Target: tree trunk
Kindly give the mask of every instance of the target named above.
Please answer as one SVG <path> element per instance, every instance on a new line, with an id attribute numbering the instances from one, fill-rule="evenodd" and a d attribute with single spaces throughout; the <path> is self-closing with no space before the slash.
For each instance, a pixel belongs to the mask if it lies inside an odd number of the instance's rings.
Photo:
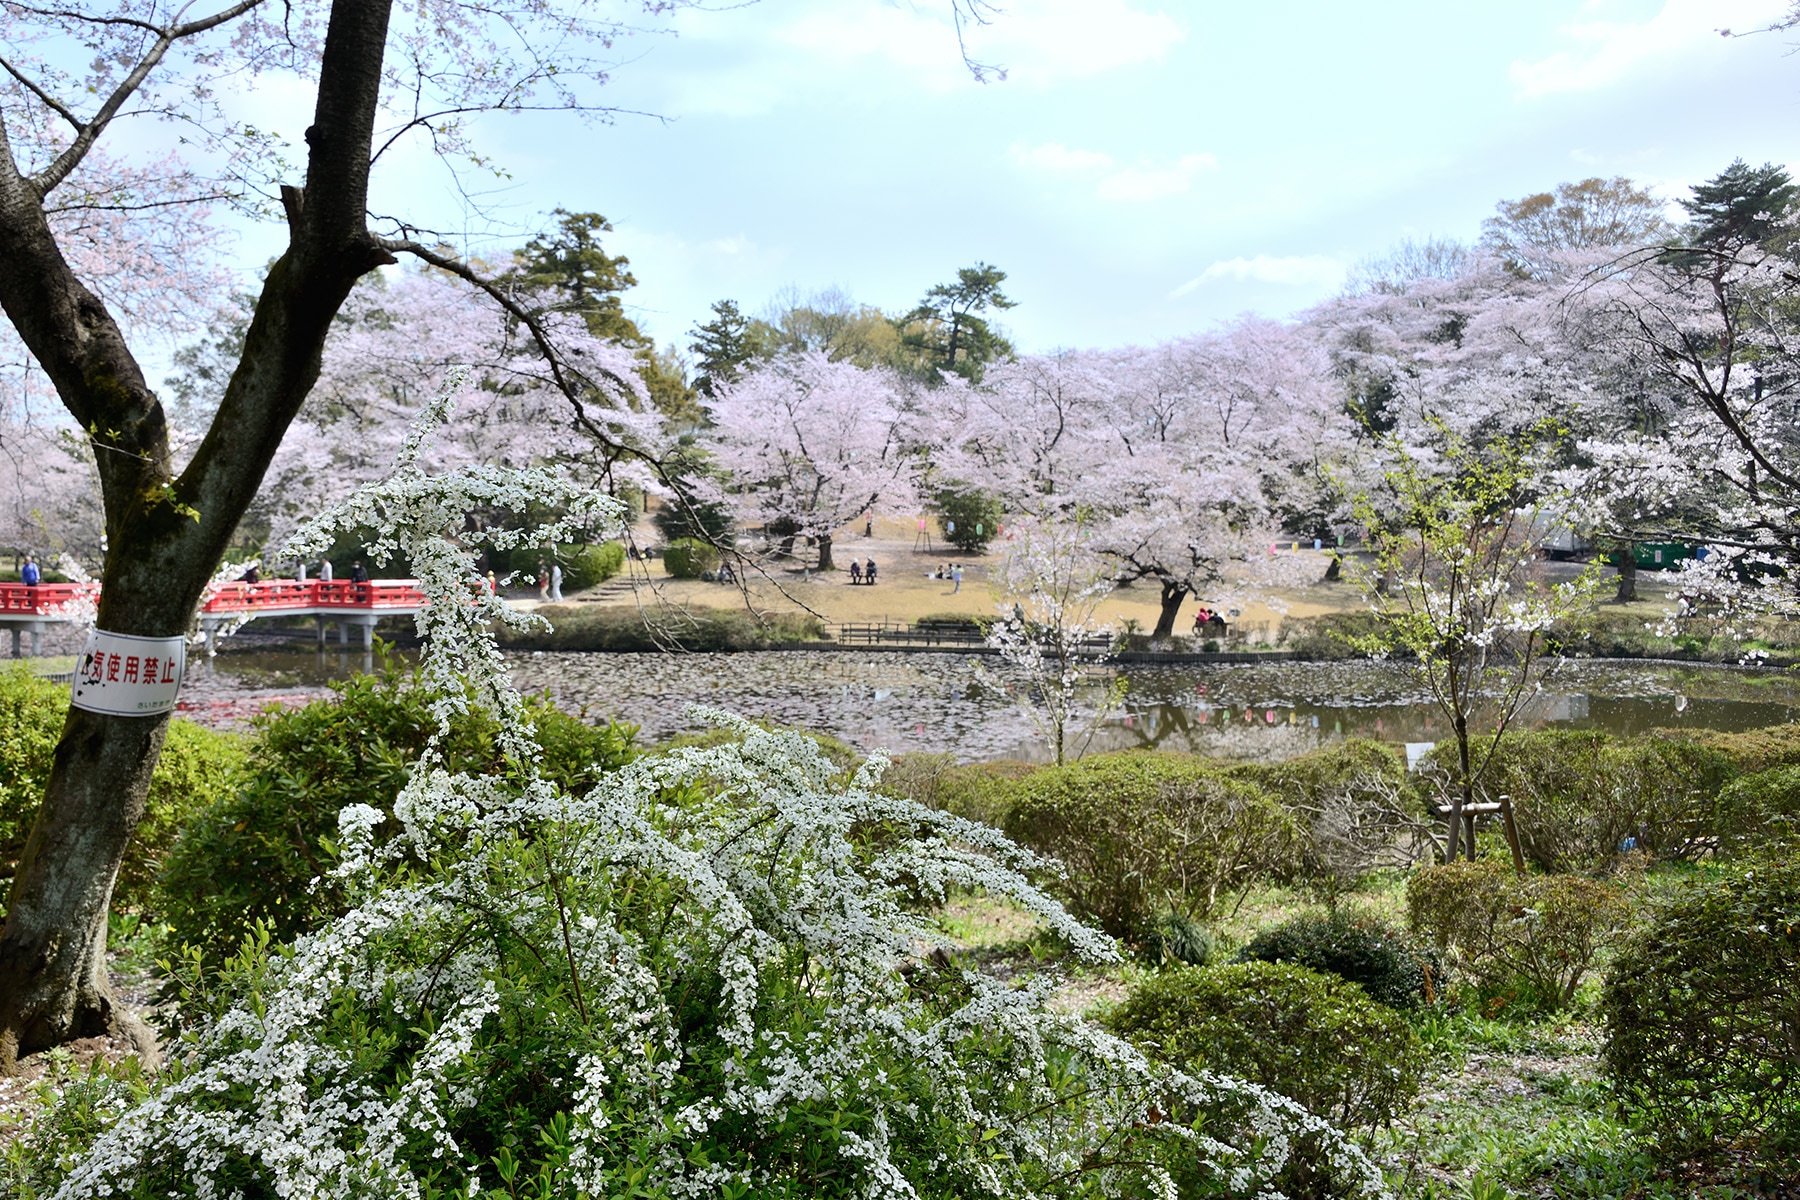
<path id="1" fill-rule="evenodd" d="M 199 598 L 290 423 L 318 375 L 323 345 L 334 317 L 358 277 L 392 258 L 365 228 L 368 166 L 391 0 L 335 0 L 324 43 L 305 189 L 286 189 L 291 246 L 269 271 L 236 368 L 208 433 L 181 477 L 172 476 L 164 414 L 107 308 L 70 270 L 44 217 L 43 197 L 36 183 L 20 174 L 0 126 L 0 305 L 56 388 L 66 408 L 95 441 L 109 544 L 96 625 L 113 632 L 161 638 L 186 634 Z M 153 1056 L 154 1039 L 111 997 L 103 955 L 107 912 L 121 857 L 141 817 L 168 718 L 108 716 L 70 709 L 55 755 L 47 791 L 13 880 L 0 946 L 0 1073 L 11 1073 L 22 1055 L 99 1031 L 120 1032 Z"/>
<path id="2" fill-rule="evenodd" d="M 1635 554 L 1636 542 L 1621 542 L 1617 552 L 1619 556 L 1617 591 L 1614 599 L 1620 603 L 1628 603 L 1637 600 L 1637 567 Z"/>
<path id="3" fill-rule="evenodd" d="M 1325 573 L 1323 577 L 1323 582 L 1337 582 L 1342 576 L 1342 560 L 1341 555 L 1333 555 Z"/>
<path id="4" fill-rule="evenodd" d="M 817 538 L 818 550 L 818 571 L 823 572 L 834 569 L 832 554 L 832 537 L 827 534 Z"/>
<path id="5" fill-rule="evenodd" d="M 1164 581 L 1161 586 L 1160 609 L 1158 619 L 1152 634 L 1152 639 L 1164 639 L 1173 635 L 1176 623 L 1179 617 L 1181 607 L 1191 592 L 1185 585 Z"/>

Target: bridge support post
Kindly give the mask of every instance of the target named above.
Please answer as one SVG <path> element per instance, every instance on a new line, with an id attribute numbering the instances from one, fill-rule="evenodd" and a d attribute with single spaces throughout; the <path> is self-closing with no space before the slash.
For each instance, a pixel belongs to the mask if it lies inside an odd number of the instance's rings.
<path id="1" fill-rule="evenodd" d="M 11 657 L 15 659 L 21 658 L 21 631 L 19 627 L 15 626 L 11 629 Z"/>
<path id="2" fill-rule="evenodd" d="M 29 627 L 30 639 L 30 653 L 32 657 L 40 657 L 42 652 L 41 640 L 42 636 L 42 624 L 35 624 Z"/>
<path id="3" fill-rule="evenodd" d="M 326 642 L 327 622 L 323 615 L 315 615 L 315 621 L 316 639 L 319 650 L 323 650 Z"/>
<path id="4" fill-rule="evenodd" d="M 349 643 L 349 625 L 347 621 L 341 619 L 337 622 L 338 638 L 340 647 L 347 648 Z"/>

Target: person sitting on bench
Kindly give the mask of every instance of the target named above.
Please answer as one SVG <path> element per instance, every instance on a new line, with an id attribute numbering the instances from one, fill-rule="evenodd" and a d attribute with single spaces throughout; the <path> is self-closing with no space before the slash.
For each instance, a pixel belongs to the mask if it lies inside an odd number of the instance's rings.
<path id="1" fill-rule="evenodd" d="M 866 582 L 870 585 L 875 585 L 877 578 L 877 566 L 873 558 L 867 559 L 864 573 Z"/>
<path id="2" fill-rule="evenodd" d="M 853 585 L 862 583 L 862 569 L 859 561 L 853 558 L 849 566 L 850 576 L 850 581 Z"/>

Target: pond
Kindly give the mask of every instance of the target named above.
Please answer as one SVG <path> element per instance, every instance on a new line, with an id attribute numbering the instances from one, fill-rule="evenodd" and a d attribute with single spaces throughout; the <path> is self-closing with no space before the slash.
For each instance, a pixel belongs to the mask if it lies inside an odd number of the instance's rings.
<path id="1" fill-rule="evenodd" d="M 637 724 L 648 742 L 696 728 L 685 710 L 699 703 L 832 734 L 862 749 L 947 751 L 966 761 L 1011 757 L 1042 759 L 1046 753 L 1017 699 L 1022 684 L 997 672 L 993 685 L 981 683 L 966 654 L 788 651 L 732 654 L 623 654 L 533 653 L 513 656 L 516 682 L 527 690 L 548 692 L 562 708 L 594 718 L 611 717 Z M 1431 742 L 1449 733 L 1440 713 L 1408 671 L 1391 663 L 1288 663 L 1121 667 L 1127 689 L 1123 706 L 1096 729 L 1091 750 L 1154 747 L 1242 760 L 1289 758 L 1345 736 L 1373 737 L 1393 742 Z M 1549 670 L 1522 710 L 1519 722 L 1633 734 L 1656 728 L 1742 730 L 1800 718 L 1800 677 L 1786 671 L 1657 663 L 1570 661 Z M 271 699 L 293 702 L 321 692 L 326 681 L 367 668 L 361 654 L 257 649 L 193 663 L 183 705 L 192 716 L 222 724 L 238 723 Z"/>

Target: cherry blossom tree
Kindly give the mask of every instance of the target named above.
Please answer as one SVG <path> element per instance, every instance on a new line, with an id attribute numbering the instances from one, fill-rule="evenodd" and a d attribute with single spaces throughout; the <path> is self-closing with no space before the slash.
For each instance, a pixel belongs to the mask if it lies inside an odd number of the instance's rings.
<path id="1" fill-rule="evenodd" d="M 442 469 L 485 463 L 518 468 L 557 464 L 586 486 L 605 492 L 661 486 L 645 459 L 659 459 L 666 443 L 662 420 L 650 408 L 636 346 L 593 335 L 577 317 L 556 314 L 541 318 L 564 364 L 575 364 L 600 390 L 585 424 L 555 381 L 537 344 L 509 314 L 443 271 L 428 268 L 372 277 L 352 291 L 326 344 L 321 374 L 275 458 L 247 517 L 266 525 L 271 546 L 284 540 L 297 524 L 384 475 L 424 402 L 452 369 L 469 373 L 473 385 L 459 406 L 458 419 L 435 438 L 427 464 Z M 595 423 L 607 436 L 594 437 Z"/>
<path id="2" fill-rule="evenodd" d="M 453 166 L 474 158 L 469 121 L 484 110 L 593 109 L 612 43 L 627 23 L 568 0 L 398 6 L 387 0 L 230 1 L 174 8 L 151 0 L 96 0 L 53 7 L 7 3 L 0 16 L 0 309 L 76 426 L 90 436 L 95 453 L 108 539 L 99 625 L 113 632 L 152 637 L 178 636 L 319 371 L 323 348 L 340 308 L 360 277 L 405 253 L 481 285 L 479 272 L 403 221 L 370 223 L 370 177 L 403 141 L 421 139 Z M 70 709 L 41 812 L 11 888 L 0 952 L 0 1071 L 23 1054 L 87 1033 L 114 1029 L 150 1051 L 149 1035 L 113 1001 L 103 967 L 106 914 L 119 860 L 141 814 L 167 717 L 123 717 Z M 169 253 L 127 254 L 156 235 L 118 236 L 115 222 L 139 231 L 208 202 L 285 215 L 290 241 L 263 280 L 239 357 L 203 439 L 178 469 L 165 411 L 143 375 L 133 302 L 181 304 L 173 289 L 127 285 L 163 279 L 162 262 L 205 260 L 210 241 L 175 230 Z M 253 83 L 278 78 L 306 88 L 315 110 L 298 163 L 288 163 L 278 140 L 234 115 L 226 100 Z M 544 352 L 545 369 L 589 423 L 596 387 L 554 353 L 553 332 L 514 303 L 515 313 Z M 102 158 L 179 137 L 179 159 Z M 653 14 L 683 0 L 651 0 Z"/>
<path id="3" fill-rule="evenodd" d="M 1105 416 L 1117 449 L 1082 476 L 1092 509 L 1105 515 L 1096 534 L 1096 547 L 1115 562 L 1122 578 L 1153 580 L 1160 588 L 1160 612 L 1152 637 L 1172 635 L 1182 603 L 1222 581 L 1235 566 L 1240 576 L 1283 531 L 1317 525 L 1338 502 L 1331 486 L 1336 464 L 1349 450 L 1354 436 L 1326 356 L 1301 330 L 1270 321 L 1245 321 L 1227 329 L 1124 358 L 1114 364 L 1118 383 Z"/>
<path id="4" fill-rule="evenodd" d="M 705 437 L 719 464 L 735 478 L 731 498 L 743 524 L 760 524 L 786 538 L 807 537 L 818 547 L 818 570 L 832 570 L 832 542 L 835 532 L 862 514 L 881 508 L 914 512 L 918 504 L 917 478 L 920 462 L 911 445 L 906 384 L 891 370 L 833 361 L 820 352 L 785 357 L 751 371 L 719 391 L 706 406 L 714 426 Z"/>
<path id="5" fill-rule="evenodd" d="M 1113 643 L 1113 627 L 1098 620 L 1098 607 L 1115 587 L 1106 558 L 1095 551 L 1093 531 L 1078 512 L 1046 519 L 1029 519 L 1015 530 L 997 580 L 999 617 L 990 625 L 986 642 L 1018 678 L 1010 689 L 1060 766 L 1072 749 L 1078 757 L 1091 742 L 1101 723 L 1123 698 L 1123 680 L 1105 677 L 1099 666 Z M 997 691 L 1003 682 L 976 662 L 977 675 Z"/>
<path id="6" fill-rule="evenodd" d="M 1681 588 L 1723 601 L 1728 612 L 1800 613 L 1800 595 L 1793 582 L 1800 555 L 1800 445 L 1792 433 L 1800 413 L 1800 322 L 1795 322 L 1795 221 L 1800 215 L 1800 190 L 1779 167 L 1751 168 L 1739 161 L 1683 201 L 1691 219 L 1675 241 L 1621 255 L 1571 293 L 1569 306 L 1607 335 L 1609 349 L 1660 393 L 1656 422 L 1597 429 L 1582 444 L 1590 464 L 1583 493 L 1615 511 L 1623 538 L 1703 541 L 1712 552 L 1704 560 L 1684 563 Z"/>

